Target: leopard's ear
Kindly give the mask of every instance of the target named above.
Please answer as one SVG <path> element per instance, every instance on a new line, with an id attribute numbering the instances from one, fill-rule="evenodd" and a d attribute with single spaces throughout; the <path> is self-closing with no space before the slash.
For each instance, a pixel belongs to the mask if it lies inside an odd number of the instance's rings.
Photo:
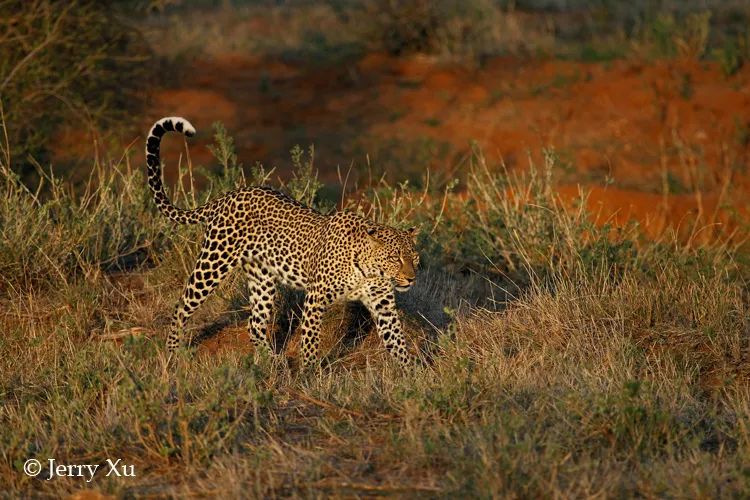
<path id="1" fill-rule="evenodd" d="M 365 227 L 365 233 L 370 241 L 374 243 L 377 246 L 382 246 L 384 243 L 376 236 L 377 232 L 377 228 L 375 227 Z"/>
<path id="2" fill-rule="evenodd" d="M 421 228 L 418 226 L 413 226 L 405 231 L 411 237 L 414 242 L 416 242 L 416 240 Z"/>

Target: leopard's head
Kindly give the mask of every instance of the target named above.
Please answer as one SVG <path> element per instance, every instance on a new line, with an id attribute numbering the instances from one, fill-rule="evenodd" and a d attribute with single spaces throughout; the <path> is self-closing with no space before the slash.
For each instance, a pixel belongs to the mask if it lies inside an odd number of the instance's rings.
<path id="1" fill-rule="evenodd" d="M 382 277 L 390 279 L 398 291 L 406 291 L 412 286 L 416 277 L 416 269 L 419 263 L 419 255 L 415 249 L 415 243 L 418 229 L 414 227 L 404 231 L 387 226 L 374 225 L 362 227 L 362 231 L 366 241 L 366 250 L 360 255 L 358 264 L 367 277 Z"/>

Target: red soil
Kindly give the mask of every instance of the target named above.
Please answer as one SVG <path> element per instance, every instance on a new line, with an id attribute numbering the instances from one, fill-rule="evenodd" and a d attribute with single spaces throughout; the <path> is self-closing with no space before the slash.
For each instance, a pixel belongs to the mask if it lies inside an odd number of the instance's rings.
<path id="1" fill-rule="evenodd" d="M 379 146 L 395 144 L 392 156 L 399 162 L 399 145 L 427 140 L 445 145 L 443 160 L 423 159 L 421 164 L 398 165 L 406 172 L 422 172 L 427 168 L 462 168 L 457 161 L 475 140 L 491 164 L 504 161 L 510 169 L 527 167 L 529 155 L 539 165 L 544 147 L 554 147 L 565 167 L 560 172 L 567 184 L 562 193 L 573 194 L 577 183 L 592 187 L 590 206 L 620 224 L 631 216 L 645 223 L 656 235 L 669 225 L 685 224 L 686 217 L 701 212 L 705 224 L 727 218 L 713 215 L 717 204 L 731 201 L 747 214 L 742 194 L 750 190 L 747 173 L 748 149 L 750 142 L 750 67 L 731 77 L 725 77 L 715 63 L 686 61 L 587 63 L 553 60 L 540 62 L 497 57 L 477 69 L 442 63 L 430 57 L 395 58 L 373 53 L 355 62 L 323 65 L 228 54 L 220 58 L 195 63 L 181 87 L 158 91 L 143 130 L 160 115 L 180 114 L 190 119 L 200 133 L 189 149 L 194 163 L 212 164 L 206 145 L 211 141 L 210 123 L 222 120 L 237 143 L 238 156 L 247 166 L 259 161 L 287 173 L 291 145 L 316 145 L 316 164 L 324 180 L 337 182 L 337 166 L 365 166 L 365 153 L 376 154 Z M 164 156 L 175 159 L 183 143 L 168 139 Z M 674 194 L 665 201 L 662 192 L 666 184 Z M 403 163 L 415 160 L 404 156 Z"/>

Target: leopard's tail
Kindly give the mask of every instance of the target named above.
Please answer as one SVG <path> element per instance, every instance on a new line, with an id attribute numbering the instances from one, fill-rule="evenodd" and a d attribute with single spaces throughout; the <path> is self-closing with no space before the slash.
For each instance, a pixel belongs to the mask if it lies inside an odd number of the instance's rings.
<path id="1" fill-rule="evenodd" d="M 195 134 L 195 129 L 186 119 L 179 117 L 165 117 L 155 122 L 150 131 L 146 143 L 146 156 L 148 180 L 149 186 L 153 193 L 154 199 L 160 211 L 173 221 L 183 224 L 193 224 L 203 222 L 207 220 L 204 206 L 193 210 L 185 210 L 176 207 L 168 197 L 164 189 L 162 178 L 162 171 L 160 153 L 160 145 L 163 135 L 167 132 L 174 131 L 179 132 L 190 138 Z"/>

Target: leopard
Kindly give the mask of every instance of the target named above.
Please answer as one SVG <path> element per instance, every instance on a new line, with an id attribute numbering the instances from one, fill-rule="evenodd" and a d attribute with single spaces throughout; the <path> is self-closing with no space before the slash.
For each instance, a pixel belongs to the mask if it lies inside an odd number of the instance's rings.
<path id="1" fill-rule="evenodd" d="M 228 192 L 194 209 L 182 209 L 174 205 L 165 191 L 160 150 L 162 137 L 170 131 L 193 137 L 197 131 L 187 119 L 177 116 L 158 119 L 150 129 L 146 142 L 147 179 L 155 203 L 162 215 L 179 224 L 200 224 L 204 226 L 200 252 L 173 314 L 166 341 L 167 351 L 171 354 L 186 345 L 183 331 L 187 321 L 234 269 L 241 269 L 247 282 L 249 319 L 247 328 L 256 353 L 264 352 L 275 357 L 268 335 L 279 284 L 305 292 L 300 324 L 301 338 L 299 355 L 305 368 L 319 363 L 322 318 L 326 310 L 336 302 L 358 301 L 363 304 L 372 316 L 376 331 L 388 353 L 405 369 L 416 367 L 416 358 L 408 351 L 396 305 L 396 292 L 406 292 L 414 285 L 420 260 L 416 245 L 419 228 L 415 226 L 405 230 L 379 223 L 348 210 L 335 210 L 325 214 L 296 200 L 282 191 L 266 186 L 246 186 Z"/>

